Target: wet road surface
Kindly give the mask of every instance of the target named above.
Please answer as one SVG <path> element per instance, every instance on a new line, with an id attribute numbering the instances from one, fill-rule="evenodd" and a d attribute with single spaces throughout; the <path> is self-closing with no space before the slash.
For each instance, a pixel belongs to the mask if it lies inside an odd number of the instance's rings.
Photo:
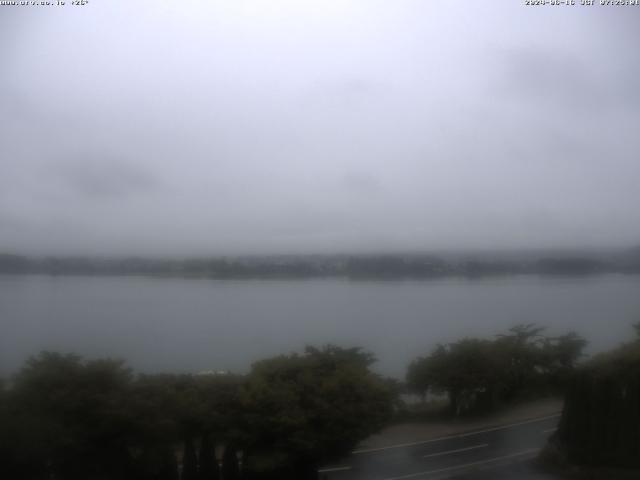
<path id="1" fill-rule="evenodd" d="M 348 458 L 339 464 L 323 467 L 320 471 L 320 480 L 433 480 L 451 478 L 468 480 L 509 479 L 536 480 L 550 480 L 557 477 L 536 471 L 532 462 L 557 426 L 559 415 L 545 417 L 431 440 L 356 451 Z"/>

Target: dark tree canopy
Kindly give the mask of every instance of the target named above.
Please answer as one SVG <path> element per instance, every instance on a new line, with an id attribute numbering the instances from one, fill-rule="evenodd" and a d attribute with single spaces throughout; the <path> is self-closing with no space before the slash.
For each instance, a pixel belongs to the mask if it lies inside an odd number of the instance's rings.
<path id="1" fill-rule="evenodd" d="M 362 439 L 378 430 L 391 415 L 392 393 L 383 380 L 369 371 L 374 356 L 359 349 L 343 349 L 331 345 L 320 349 L 308 347 L 303 354 L 283 355 L 259 362 L 254 365 L 243 390 L 242 402 L 246 415 L 248 428 L 253 432 L 251 449 L 259 454 L 254 459 L 270 463 L 292 464 L 292 458 L 301 459 L 306 466 L 349 452 Z"/>
<path id="2" fill-rule="evenodd" d="M 572 375 L 558 432 L 552 441 L 556 451 L 561 453 L 570 463 L 596 466 L 640 468 L 640 339 L 636 339 L 610 352 L 598 355 Z"/>
<path id="3" fill-rule="evenodd" d="M 406 379 L 408 388 L 415 393 L 423 395 L 428 391 L 448 394 L 452 413 L 459 415 L 466 412 L 474 412 L 491 409 L 501 402 L 508 401 L 525 394 L 561 390 L 576 363 L 581 356 L 586 343 L 583 339 L 573 332 L 557 337 L 547 337 L 543 335 L 544 329 L 533 324 L 515 326 L 506 333 L 492 340 L 467 338 L 445 345 L 438 345 L 429 356 L 417 358 L 409 366 Z"/>
<path id="4" fill-rule="evenodd" d="M 279 356 L 256 363 L 249 375 L 135 375 L 121 362 L 113 359 L 86 361 L 77 356 L 46 352 L 29 360 L 7 388 L 0 383 L 0 465 L 3 477 L 19 480 L 178 480 L 180 470 L 182 480 L 218 480 L 221 470 L 226 480 L 238 479 L 241 469 L 248 478 L 312 478 L 317 462 L 333 456 L 345 454 L 358 442 L 381 426 L 392 411 L 392 394 L 386 382 L 369 371 L 373 356 L 356 348 L 348 349 L 329 346 L 322 348 L 308 347 L 303 353 Z M 214 454 L 223 444 L 225 453 L 217 460 Z"/>

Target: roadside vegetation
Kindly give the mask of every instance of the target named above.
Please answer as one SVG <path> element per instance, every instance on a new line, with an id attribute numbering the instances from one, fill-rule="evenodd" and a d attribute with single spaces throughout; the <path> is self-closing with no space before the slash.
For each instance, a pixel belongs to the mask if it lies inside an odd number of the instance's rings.
<path id="1" fill-rule="evenodd" d="M 349 452 L 361 440 L 381 428 L 390 418 L 392 411 L 392 394 L 385 381 L 370 371 L 373 356 L 356 348 L 348 349 L 328 346 L 320 349 L 309 347 L 301 354 L 284 355 L 257 362 L 247 376 L 221 374 L 189 375 L 135 375 L 123 362 L 111 360 L 85 361 L 74 355 L 43 353 L 29 360 L 19 373 L 0 390 L 0 477 L 9 479 L 104 480 L 142 480 L 285 479 L 315 478 L 319 463 Z"/>
<path id="2" fill-rule="evenodd" d="M 590 449 L 599 441 L 608 442 L 610 419 L 635 419 L 634 427 L 616 431 L 625 444 L 613 443 L 610 455 L 638 459 L 638 412 L 640 340 L 610 354 L 600 356 L 576 371 L 587 342 L 573 331 L 559 336 L 547 336 L 544 329 L 532 324 L 520 325 L 492 339 L 467 338 L 435 348 L 429 355 L 415 359 L 407 369 L 406 384 L 373 373 L 374 355 L 357 348 L 307 347 L 303 352 L 277 356 L 256 362 L 246 376 L 213 371 L 199 374 L 136 374 L 121 361 L 108 359 L 86 360 L 74 355 L 44 352 L 28 360 L 15 376 L 0 383 L 0 477 L 21 480 L 156 480 L 315 479 L 319 466 L 349 454 L 359 443 L 408 411 L 402 394 L 410 392 L 423 398 L 433 396 L 451 417 L 487 413 L 521 400 L 562 395 L 567 389 L 570 409 L 563 419 L 560 439 L 568 445 L 571 458 L 595 458 Z M 588 419 L 603 428 L 579 427 Z"/>
<path id="3" fill-rule="evenodd" d="M 519 400 L 549 395 L 562 395 L 572 372 L 582 356 L 586 341 L 574 332 L 554 337 L 544 335 L 544 328 L 531 324 L 514 326 L 505 334 L 499 335 L 494 339 L 467 338 L 445 345 L 439 345 L 427 356 L 418 358 L 411 363 L 407 371 L 406 382 L 408 390 L 426 400 L 427 396 L 434 396 L 441 400 L 446 398 L 449 414 L 456 416 L 491 412 L 503 405 Z"/>
<path id="4" fill-rule="evenodd" d="M 576 370 L 569 384 L 563 413 L 557 433 L 552 437 L 543 455 L 548 464 L 573 469 L 580 467 L 592 478 L 639 478 L 640 468 L 640 322 L 635 327 L 635 339 L 611 351 L 596 356 Z M 596 476 L 594 468 L 634 469 L 632 474 L 630 470 L 602 471 L 600 476 Z"/>

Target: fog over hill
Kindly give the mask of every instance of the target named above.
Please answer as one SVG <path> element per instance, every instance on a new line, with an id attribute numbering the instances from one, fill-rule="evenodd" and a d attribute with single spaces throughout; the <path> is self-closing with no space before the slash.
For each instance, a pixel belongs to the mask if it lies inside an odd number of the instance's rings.
<path id="1" fill-rule="evenodd" d="M 448 276 L 474 277 L 492 275 L 534 274 L 541 275 L 590 275 L 606 273 L 640 274 L 640 252 L 638 248 L 628 249 L 572 250 L 542 250 L 499 252 L 416 253 L 390 254 L 291 255 L 173 258 L 129 257 L 31 257 L 7 254 L 0 254 L 0 273 L 11 274 L 88 275 L 147 275 L 201 277 L 237 279 L 246 278 L 290 278 L 337 277 L 383 279 L 406 278 L 434 278 Z"/>

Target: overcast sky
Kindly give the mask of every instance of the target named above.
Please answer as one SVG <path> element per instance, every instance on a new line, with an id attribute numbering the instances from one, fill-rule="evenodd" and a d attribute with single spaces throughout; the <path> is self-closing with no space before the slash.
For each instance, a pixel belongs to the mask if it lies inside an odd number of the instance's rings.
<path id="1" fill-rule="evenodd" d="M 85 7 L 0 7 L 0 251 L 42 254 L 126 254 L 175 255 L 379 251 L 632 245 L 640 243 L 640 85 L 640 7 L 526 7 L 523 1 L 287 0 L 136 1 L 92 0 Z"/>

